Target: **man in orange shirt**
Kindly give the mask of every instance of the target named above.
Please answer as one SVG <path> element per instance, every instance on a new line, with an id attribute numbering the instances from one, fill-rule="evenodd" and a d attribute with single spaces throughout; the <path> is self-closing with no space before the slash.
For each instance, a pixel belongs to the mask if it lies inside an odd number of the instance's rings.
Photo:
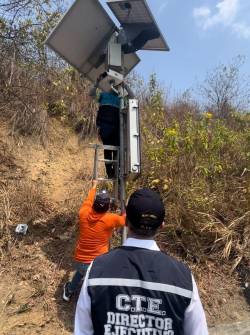
<path id="1" fill-rule="evenodd" d="M 121 227 L 125 225 L 125 215 L 119 215 L 108 212 L 110 205 L 110 198 L 107 192 L 103 191 L 96 194 L 97 181 L 94 179 L 92 188 L 89 192 L 88 196 L 84 201 L 79 212 L 79 237 L 76 245 L 74 257 L 76 264 L 76 271 L 71 281 L 65 284 L 64 288 L 63 297 L 64 301 L 69 301 L 72 295 L 78 288 L 91 262 L 98 256 L 108 252 L 109 246 L 109 241 L 115 228 Z"/>

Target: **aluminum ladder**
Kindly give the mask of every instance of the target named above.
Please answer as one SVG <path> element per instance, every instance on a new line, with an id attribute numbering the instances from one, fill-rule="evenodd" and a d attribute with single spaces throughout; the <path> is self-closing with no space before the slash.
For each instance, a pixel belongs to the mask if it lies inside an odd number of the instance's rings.
<path id="1" fill-rule="evenodd" d="M 117 202 L 118 198 L 119 200 L 119 163 L 120 147 L 118 146 L 104 145 L 96 144 L 92 144 L 89 146 L 95 150 L 94 155 L 94 156 L 93 179 L 97 180 L 102 181 L 112 182 L 113 186 L 113 196 Z M 100 162 L 105 164 L 114 164 L 115 168 L 115 177 L 111 179 L 112 178 L 99 177 L 99 164 Z M 116 151 L 116 159 L 108 160 L 110 159 L 100 158 L 100 151 L 104 151 L 105 150 Z"/>

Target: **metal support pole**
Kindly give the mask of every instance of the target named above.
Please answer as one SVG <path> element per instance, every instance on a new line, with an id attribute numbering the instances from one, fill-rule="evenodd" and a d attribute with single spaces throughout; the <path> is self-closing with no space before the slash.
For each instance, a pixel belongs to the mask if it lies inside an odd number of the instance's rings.
<path id="1" fill-rule="evenodd" d="M 98 176 L 98 145 L 95 145 L 95 152 L 94 163 L 94 167 L 93 176 L 94 180 L 97 180 Z"/>
<path id="2" fill-rule="evenodd" d="M 119 190 L 120 198 L 121 208 L 122 214 L 125 210 L 125 196 L 126 198 L 125 189 L 125 170 L 124 149 L 125 145 L 124 140 L 124 116 L 123 112 L 124 106 L 124 89 L 122 85 L 122 91 L 120 105 L 120 152 L 119 157 L 120 161 L 119 168 L 120 166 L 119 177 Z M 127 239 L 127 234 L 126 227 L 123 228 L 122 240 L 123 242 Z"/>
<path id="3" fill-rule="evenodd" d="M 120 149 L 116 151 L 116 159 L 117 161 L 115 165 L 115 173 L 114 190 L 114 197 L 117 201 L 118 200 L 120 196 L 119 193 L 119 167 L 120 157 L 119 159 L 120 155 Z"/>

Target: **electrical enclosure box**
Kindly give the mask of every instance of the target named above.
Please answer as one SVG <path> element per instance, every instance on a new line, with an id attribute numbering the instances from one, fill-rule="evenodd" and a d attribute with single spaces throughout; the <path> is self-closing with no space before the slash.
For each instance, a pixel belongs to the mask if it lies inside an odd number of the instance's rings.
<path id="1" fill-rule="evenodd" d="M 121 68 L 122 66 L 122 57 L 121 44 L 115 43 L 110 42 L 108 46 L 108 66 L 114 67 L 118 67 Z"/>
<path id="2" fill-rule="evenodd" d="M 127 153 L 128 151 L 127 158 L 127 170 L 128 174 L 139 174 L 141 171 L 141 159 L 140 136 L 139 113 L 139 103 L 137 99 L 129 99 L 129 105 L 127 117 Z"/>

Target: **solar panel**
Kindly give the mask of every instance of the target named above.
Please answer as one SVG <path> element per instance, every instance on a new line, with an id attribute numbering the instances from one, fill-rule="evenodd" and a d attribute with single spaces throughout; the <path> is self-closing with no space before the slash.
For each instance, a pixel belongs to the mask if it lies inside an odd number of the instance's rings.
<path id="1" fill-rule="evenodd" d="M 108 42 L 117 27 L 110 18 L 97 0 L 76 0 L 69 10 L 66 13 L 47 39 L 46 44 L 69 63 L 80 71 L 86 67 L 87 70 L 91 56 L 100 45 Z"/>
<path id="2" fill-rule="evenodd" d="M 49 36 L 45 43 L 62 58 L 93 82 L 95 82 L 99 75 L 106 71 L 105 63 L 106 59 L 103 56 L 106 51 L 107 45 L 111 37 L 117 29 L 115 25 L 104 9 L 101 5 L 98 0 L 76 0 Z M 125 69 L 124 74 L 126 75 L 139 63 L 140 59 L 136 54 L 125 55 L 124 64 Z"/>
<path id="3" fill-rule="evenodd" d="M 159 37 L 153 39 L 148 41 L 142 48 L 144 50 L 148 50 L 169 51 L 169 48 L 163 36 L 160 31 L 156 22 L 145 0 L 108 0 L 107 3 L 110 8 L 130 38 L 135 37 L 135 34 L 141 31 L 144 27 L 148 27 L 157 31 Z"/>

